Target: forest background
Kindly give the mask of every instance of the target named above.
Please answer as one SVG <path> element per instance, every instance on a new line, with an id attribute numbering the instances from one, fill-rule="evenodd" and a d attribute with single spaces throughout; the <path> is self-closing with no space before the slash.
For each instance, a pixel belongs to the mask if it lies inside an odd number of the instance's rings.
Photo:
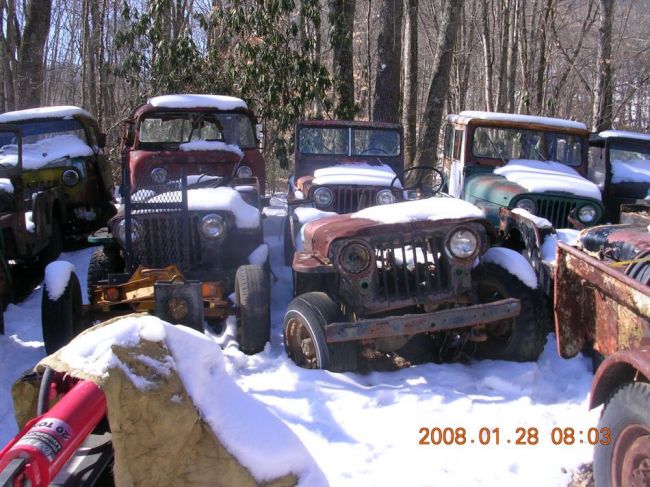
<path id="1" fill-rule="evenodd" d="M 96 117 L 109 136 L 112 161 L 119 164 L 120 123 L 138 103 L 154 95 L 183 92 L 228 94 L 246 99 L 265 126 L 265 149 L 272 188 L 284 178 L 291 159 L 293 124 L 300 118 L 349 118 L 404 123 L 406 164 L 435 164 L 440 130 L 445 115 L 467 109 L 488 110 L 566 118 L 585 122 L 593 131 L 612 127 L 648 133 L 650 128 L 650 0 L 137 0 L 0 0 L 0 112 L 45 105 L 73 104 L 84 107 Z"/>

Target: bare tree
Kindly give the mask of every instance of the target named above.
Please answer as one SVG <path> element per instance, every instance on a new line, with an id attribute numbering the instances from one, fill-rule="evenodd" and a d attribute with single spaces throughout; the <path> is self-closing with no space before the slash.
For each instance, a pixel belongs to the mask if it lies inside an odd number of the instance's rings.
<path id="1" fill-rule="evenodd" d="M 419 4 L 418 0 L 407 0 L 407 7 L 405 31 L 405 56 L 406 60 L 405 64 L 404 85 L 404 133 L 405 145 L 404 150 L 406 167 L 410 167 L 414 160 L 416 151 L 417 139 L 417 118 L 418 96 L 418 73 L 419 69 L 418 56 L 418 16 Z"/>
<path id="2" fill-rule="evenodd" d="M 398 123 L 400 119 L 400 78 L 402 67 L 402 29 L 403 7 L 402 0 L 383 0 L 381 5 L 382 19 L 380 31 L 378 38 L 378 56 L 376 68 L 376 80 L 373 101 L 372 119 L 379 121 Z"/>
<path id="3" fill-rule="evenodd" d="M 598 73 L 594 99 L 593 122 L 593 127 L 595 131 L 601 131 L 612 127 L 613 113 L 613 84 L 612 61 L 612 24 L 613 18 L 614 0 L 600 0 L 600 18 L 598 52 Z"/>
<path id="4" fill-rule="evenodd" d="M 335 111 L 336 116 L 342 118 L 352 118 L 355 113 L 354 88 L 353 41 L 355 6 L 357 0 L 329 0 L 329 15 L 331 27 L 330 41 L 333 54 L 333 72 L 337 103 Z"/>

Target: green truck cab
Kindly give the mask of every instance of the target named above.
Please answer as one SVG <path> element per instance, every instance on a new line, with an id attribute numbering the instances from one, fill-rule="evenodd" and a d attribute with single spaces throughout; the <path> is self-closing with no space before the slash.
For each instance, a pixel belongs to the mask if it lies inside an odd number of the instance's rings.
<path id="1" fill-rule="evenodd" d="M 547 220 L 556 228 L 583 228 L 598 224 L 605 214 L 599 187 L 587 179 L 588 131 L 584 123 L 552 118 L 489 112 L 466 111 L 447 116 L 442 163 L 449 194 L 467 200 L 482 209 L 487 217 L 495 226 L 499 225 L 501 209 L 524 211 Z"/>

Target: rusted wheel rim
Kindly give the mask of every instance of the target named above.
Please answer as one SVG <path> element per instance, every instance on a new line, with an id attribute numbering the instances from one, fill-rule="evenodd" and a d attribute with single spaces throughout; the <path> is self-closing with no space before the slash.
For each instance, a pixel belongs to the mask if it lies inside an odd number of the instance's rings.
<path id="1" fill-rule="evenodd" d="M 637 424 L 627 426 L 621 431 L 616 440 L 613 450 L 611 462 L 612 482 L 612 487 L 645 487 L 650 484 L 650 429 L 644 425 Z"/>
<path id="2" fill-rule="evenodd" d="M 316 350 L 311 335 L 300 319 L 296 317 L 293 317 L 288 320 L 286 327 L 285 341 L 288 354 L 296 364 L 302 367 L 313 369 L 318 368 Z"/>

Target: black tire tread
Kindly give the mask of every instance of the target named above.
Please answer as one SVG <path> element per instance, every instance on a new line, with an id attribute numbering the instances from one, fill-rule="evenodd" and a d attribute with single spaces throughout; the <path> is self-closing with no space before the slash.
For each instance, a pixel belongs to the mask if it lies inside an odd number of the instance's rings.
<path id="1" fill-rule="evenodd" d="M 237 303 L 240 313 L 237 322 L 237 333 L 240 350 L 247 354 L 255 354 L 261 352 L 270 338 L 270 309 L 269 280 L 267 274 L 262 267 L 254 265 L 244 265 L 239 267 L 236 273 L 236 285 Z"/>
<path id="2" fill-rule="evenodd" d="M 51 354 L 66 344 L 77 334 L 83 330 L 81 291 L 79 281 L 76 275 L 73 271 L 66 287 L 59 299 L 53 300 L 49 297 L 47 285 L 43 285 L 42 296 L 41 316 L 42 322 L 42 332 L 46 353 Z"/>

